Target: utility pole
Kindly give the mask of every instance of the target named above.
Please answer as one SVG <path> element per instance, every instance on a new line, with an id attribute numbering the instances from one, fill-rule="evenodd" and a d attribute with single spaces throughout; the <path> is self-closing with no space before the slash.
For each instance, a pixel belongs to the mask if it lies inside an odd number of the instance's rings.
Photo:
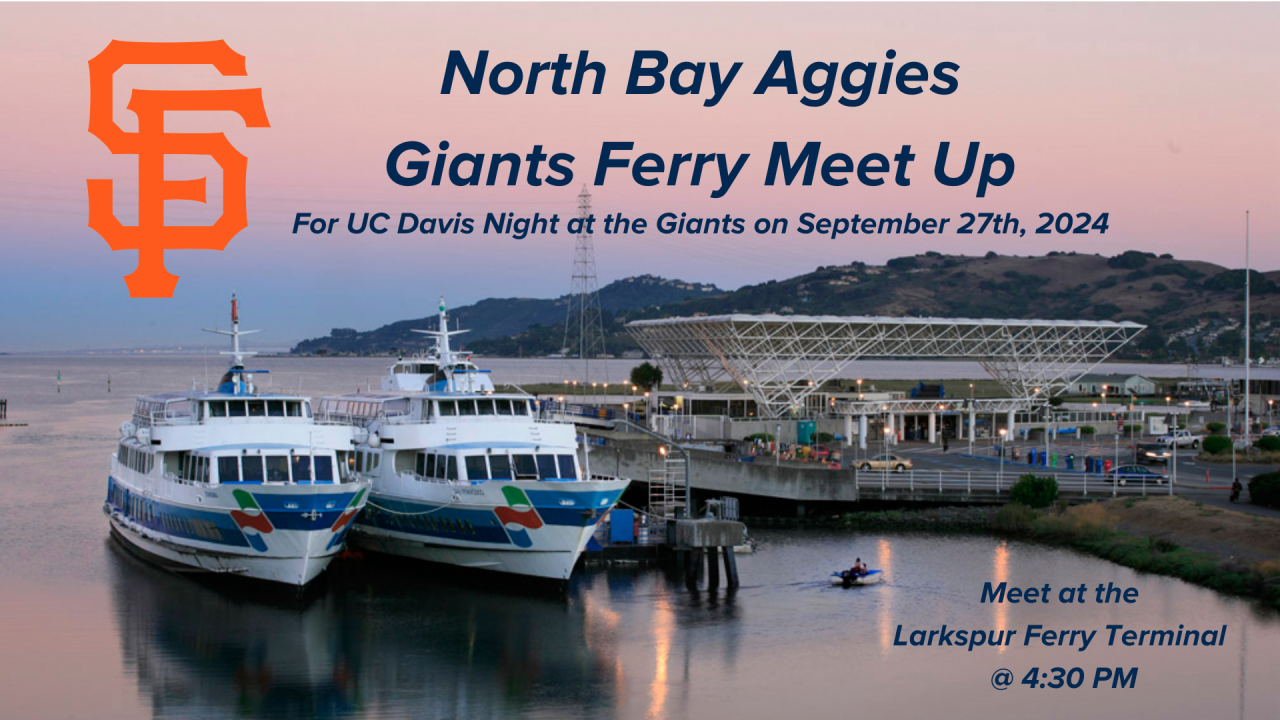
<path id="1" fill-rule="evenodd" d="M 605 340 L 602 313 L 600 304 L 592 233 L 588 229 L 587 220 L 592 217 L 591 196 L 585 185 L 578 197 L 578 217 L 582 222 L 582 227 L 577 236 L 575 249 L 573 271 L 566 318 L 563 352 L 569 358 L 575 353 L 581 362 L 581 380 L 584 386 L 591 381 L 590 359 L 605 355 Z"/>
<path id="2" fill-rule="evenodd" d="M 1251 427 L 1250 415 L 1251 409 L 1250 402 L 1251 330 L 1250 320 L 1251 290 L 1249 211 L 1246 209 L 1245 286 L 1245 312 L 1244 345 L 1245 365 L 1244 420 L 1246 448 L 1246 455 L 1250 453 L 1249 442 Z"/>

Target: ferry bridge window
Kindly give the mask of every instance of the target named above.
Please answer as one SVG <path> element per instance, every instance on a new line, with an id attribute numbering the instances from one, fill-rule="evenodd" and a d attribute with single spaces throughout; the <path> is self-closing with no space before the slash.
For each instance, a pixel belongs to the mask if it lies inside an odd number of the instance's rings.
<path id="1" fill-rule="evenodd" d="M 286 401 L 285 404 L 287 416 L 292 417 L 299 417 L 302 415 L 300 407 L 301 403 L 298 401 Z"/>
<path id="2" fill-rule="evenodd" d="M 528 403 L 525 401 L 513 400 L 512 404 L 515 415 L 528 415 L 529 413 Z"/>
<path id="3" fill-rule="evenodd" d="M 242 456 L 242 474 L 244 482 L 254 482 L 261 483 L 264 479 L 264 470 L 262 457 L 258 456 Z"/>
<path id="4" fill-rule="evenodd" d="M 261 417 L 265 416 L 265 401 L 248 401 L 248 415 L 251 417 Z"/>
<path id="5" fill-rule="evenodd" d="M 314 480 L 318 482 L 331 482 L 334 480 L 332 459 L 327 456 L 316 456 L 313 458 L 314 472 Z"/>
<path id="6" fill-rule="evenodd" d="M 179 401 L 175 402 L 170 402 L 165 405 L 164 412 L 166 418 L 173 419 L 179 419 L 189 417 L 193 414 L 192 401 Z"/>
<path id="7" fill-rule="evenodd" d="M 239 482 L 239 469 L 238 458 L 233 456 L 218 457 L 218 472 L 219 482 L 224 483 L 235 482 Z"/>
<path id="8" fill-rule="evenodd" d="M 271 417 L 285 417 L 284 402 L 285 401 L 273 400 L 271 401 L 267 401 L 267 415 Z"/>
<path id="9" fill-rule="evenodd" d="M 227 414 L 227 406 L 226 402 L 220 401 L 209 403 L 209 411 L 211 417 L 225 417 Z"/>
<path id="10" fill-rule="evenodd" d="M 458 480 L 457 460 L 456 456 L 448 455 L 450 456 L 442 456 L 441 460 L 447 460 L 447 467 L 445 473 L 445 479 L 452 480 Z"/>
<path id="11" fill-rule="evenodd" d="M 271 455 L 266 457 L 266 464 L 267 480 L 270 482 L 287 482 L 289 479 L 288 457 L 281 455 Z"/>
<path id="12" fill-rule="evenodd" d="M 432 402 L 428 400 L 422 402 L 421 407 L 421 414 L 423 419 L 429 419 L 432 415 Z"/>
<path id="13" fill-rule="evenodd" d="M 484 456 L 481 455 L 465 456 L 466 473 L 469 480 L 485 480 L 489 479 L 489 474 L 486 462 Z"/>
<path id="14" fill-rule="evenodd" d="M 557 455 L 559 467 L 559 477 L 569 479 L 577 479 L 576 466 L 576 459 L 574 455 Z"/>
<path id="15" fill-rule="evenodd" d="M 292 477 L 294 482 L 311 481 L 311 460 L 310 456 L 304 455 L 294 455 L 291 459 L 291 469 Z"/>
<path id="16" fill-rule="evenodd" d="M 437 460 L 437 455 L 433 453 L 431 454 L 427 454 L 425 458 L 425 465 L 423 475 L 425 477 L 432 478 L 441 477 L 443 468 L 441 467 L 438 471 Z"/>
<path id="17" fill-rule="evenodd" d="M 513 455 L 515 470 L 515 477 L 517 480 L 522 479 L 537 479 L 537 469 L 533 455 Z"/>
<path id="18" fill-rule="evenodd" d="M 425 461 L 426 455 L 423 453 L 417 453 L 415 463 L 415 473 L 419 476 L 425 476 Z"/>
<path id="19" fill-rule="evenodd" d="M 382 411 L 384 415 L 393 417 L 407 415 L 409 414 L 409 400 L 405 398 L 392 399 L 382 403 Z"/>
<path id="20" fill-rule="evenodd" d="M 478 414 L 484 416 L 495 415 L 494 402 L 492 399 L 481 399 L 476 401 L 478 408 Z"/>
<path id="21" fill-rule="evenodd" d="M 477 413 L 475 406 L 475 401 L 469 399 L 467 400 L 461 400 L 457 401 L 459 413 L 459 415 L 476 415 Z"/>
<path id="22" fill-rule="evenodd" d="M 439 401 L 440 416 L 455 416 L 458 414 L 456 405 L 456 401 L 448 400 L 448 401 Z"/>
<path id="23" fill-rule="evenodd" d="M 491 469 L 491 478 L 509 480 L 512 478 L 510 458 L 505 454 L 493 455 L 489 457 L 489 461 Z"/>
<path id="24" fill-rule="evenodd" d="M 509 399 L 496 399 L 494 402 L 496 406 L 496 411 L 498 415 L 508 416 L 512 415 L 511 402 Z"/>
<path id="25" fill-rule="evenodd" d="M 233 417 L 244 417 L 246 414 L 245 405 L 244 401 L 228 401 L 228 416 Z"/>
<path id="26" fill-rule="evenodd" d="M 558 476 L 555 456 L 547 454 L 540 454 L 536 456 L 539 478 L 543 480 L 554 479 Z"/>

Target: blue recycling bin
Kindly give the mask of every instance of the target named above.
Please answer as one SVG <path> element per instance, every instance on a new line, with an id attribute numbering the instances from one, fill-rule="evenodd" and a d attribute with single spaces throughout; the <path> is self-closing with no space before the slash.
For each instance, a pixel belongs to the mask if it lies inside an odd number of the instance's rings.
<path id="1" fill-rule="evenodd" d="M 1075 457 L 1074 454 L 1068 454 L 1066 457 L 1066 468 L 1069 470 L 1074 470 Z"/>

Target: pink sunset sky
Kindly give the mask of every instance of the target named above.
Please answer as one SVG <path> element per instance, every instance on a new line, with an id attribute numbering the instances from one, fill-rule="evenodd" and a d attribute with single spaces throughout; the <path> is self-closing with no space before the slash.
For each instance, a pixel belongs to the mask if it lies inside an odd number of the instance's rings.
<path id="1" fill-rule="evenodd" d="M 620 212 L 650 219 L 667 210 L 696 216 L 797 217 L 801 214 L 954 217 L 965 211 L 1013 213 L 1030 231 L 1039 212 L 1111 213 L 1107 235 L 867 236 L 595 236 L 601 284 L 643 272 L 734 287 L 855 261 L 874 263 L 918 252 L 1041 254 L 1053 250 L 1113 254 L 1131 248 L 1243 267 L 1243 210 L 1253 211 L 1253 266 L 1264 271 L 1280 268 L 1277 213 L 1280 110 L 1280 7 L 1272 4 L 900 4 L 514 5 L 98 3 L 0 6 L 0 237 L 7 271 L 0 287 L 0 351 L 204 343 L 194 329 L 221 320 L 233 288 L 271 344 L 430 314 L 440 293 L 456 306 L 488 297 L 561 295 L 569 290 L 573 236 L 532 237 L 290 234 L 295 212 L 345 219 L 351 211 L 482 216 L 490 211 L 573 215 L 582 183 L 591 182 L 602 141 L 634 141 L 639 152 L 752 154 L 727 197 L 710 199 L 715 184 L 639 187 L 619 170 L 593 192 L 597 214 Z M 126 106 L 131 88 L 262 88 L 271 129 L 248 129 L 231 113 L 168 113 L 169 131 L 223 132 L 248 159 L 249 226 L 223 251 L 168 252 L 167 268 L 182 277 L 173 300 L 131 300 L 121 277 L 135 268 L 136 252 L 114 252 L 87 226 L 86 178 L 114 178 L 117 215 L 128 224 L 136 217 L 137 156 L 114 156 L 88 131 L 88 61 L 113 39 L 147 41 L 223 40 L 247 58 L 248 78 L 222 78 L 210 67 L 127 67 L 116 74 L 115 119 L 126 131 L 137 128 Z M 897 62 L 958 63 L 959 89 L 951 95 L 874 95 L 862 107 L 806 107 L 782 91 L 751 95 L 775 53 L 790 49 L 800 70 L 812 62 L 881 62 L 892 48 Z M 451 152 L 527 154 L 534 144 L 577 156 L 569 187 L 401 187 L 388 180 L 384 167 L 391 148 L 405 140 L 452 143 Z M 556 96 L 547 84 L 535 95 L 439 94 L 447 54 L 456 48 L 471 60 L 479 49 L 525 66 L 583 50 L 608 67 L 602 95 Z M 773 141 L 789 141 L 795 149 L 812 140 L 855 157 L 913 145 L 912 186 L 764 187 L 767 156 Z M 676 61 L 743 62 L 743 68 L 718 107 L 702 107 L 703 95 L 624 95 L 627 73 L 635 50 L 662 50 Z M 1014 180 L 978 199 L 973 185 L 945 188 L 931 178 L 936 147 L 941 140 L 1011 154 L 1018 162 Z M 210 203 L 169 202 L 169 224 L 206 224 L 221 212 L 220 173 L 209 158 L 169 158 L 168 179 L 209 176 Z"/>

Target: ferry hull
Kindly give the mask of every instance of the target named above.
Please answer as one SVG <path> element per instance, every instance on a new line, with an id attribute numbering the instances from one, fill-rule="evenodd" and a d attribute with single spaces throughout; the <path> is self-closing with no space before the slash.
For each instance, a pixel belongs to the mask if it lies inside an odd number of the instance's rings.
<path id="1" fill-rule="evenodd" d="M 494 502 L 441 503 L 383 495 L 375 490 L 370 499 L 371 506 L 359 519 L 348 540 L 353 548 L 472 569 L 567 581 L 600 520 L 615 504 L 629 482 L 622 480 L 563 483 L 555 489 L 545 489 L 554 483 L 518 482 L 492 482 L 471 488 L 485 488 L 483 498 Z M 508 506 L 506 493 L 519 489 L 521 498 L 538 498 L 527 505 Z"/>
<path id="2" fill-rule="evenodd" d="M 159 497 L 140 492 L 138 486 L 111 477 L 108 484 L 108 499 L 103 508 L 114 534 L 129 546 L 170 569 L 235 575 L 302 587 L 316 578 L 343 549 L 355 519 L 367 500 L 368 486 L 364 483 L 329 486 L 288 485 L 284 486 L 181 488 L 186 494 L 199 493 L 200 502 L 192 505 L 189 498 Z"/>
<path id="3" fill-rule="evenodd" d="M 293 557 L 257 557 L 201 551 L 145 537 L 117 518 L 111 518 L 111 529 L 117 538 L 148 559 L 169 570 L 217 574 L 225 574 L 293 585 L 301 587 L 309 583 L 321 574 L 337 552 L 323 550 L 323 544 L 317 536 L 303 541 L 315 546 L 312 553 Z"/>

